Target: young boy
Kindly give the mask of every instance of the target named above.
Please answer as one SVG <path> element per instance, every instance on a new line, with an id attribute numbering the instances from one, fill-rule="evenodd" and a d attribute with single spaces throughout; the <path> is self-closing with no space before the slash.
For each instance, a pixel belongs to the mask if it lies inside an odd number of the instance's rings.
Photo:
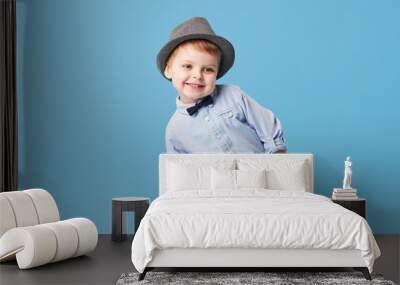
<path id="1" fill-rule="evenodd" d="M 243 92 L 239 87 L 231 85 L 216 85 L 216 80 L 223 76 L 234 63 L 234 49 L 231 43 L 225 39 L 215 34 L 205 18 L 195 17 L 177 26 L 171 33 L 169 42 L 161 49 L 157 57 L 157 66 L 164 77 L 171 81 L 178 94 L 176 101 L 177 109 L 171 118 L 166 129 L 166 148 L 168 153 L 213 153 L 217 152 L 234 153 L 273 153 L 286 152 L 286 146 L 282 126 L 277 117 L 269 110 L 263 107 Z"/>

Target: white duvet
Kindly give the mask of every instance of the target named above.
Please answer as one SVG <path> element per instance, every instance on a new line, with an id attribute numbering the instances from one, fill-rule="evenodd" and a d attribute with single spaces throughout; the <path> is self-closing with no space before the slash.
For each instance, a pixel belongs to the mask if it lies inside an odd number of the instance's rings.
<path id="1" fill-rule="evenodd" d="M 132 244 L 132 261 L 136 269 L 141 273 L 151 260 L 155 249 L 174 248 L 279 248 L 324 249 L 359 249 L 371 273 L 374 261 L 381 254 L 366 220 L 354 213 L 332 202 L 328 198 L 318 195 L 304 192 L 250 189 L 237 191 L 187 191 L 173 192 L 162 195 L 153 202 L 140 224 Z"/>

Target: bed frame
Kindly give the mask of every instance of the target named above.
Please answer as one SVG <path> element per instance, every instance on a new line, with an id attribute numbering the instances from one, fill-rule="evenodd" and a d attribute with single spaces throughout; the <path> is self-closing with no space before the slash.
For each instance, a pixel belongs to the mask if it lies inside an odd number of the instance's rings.
<path id="1" fill-rule="evenodd" d="M 246 271 L 246 269 L 263 268 L 337 268 L 350 267 L 362 272 L 367 281 L 372 279 L 359 250 L 297 249 L 240 249 L 236 248 L 228 249 L 193 249 L 171 248 L 169 249 L 156 250 L 152 260 L 145 269 L 139 276 L 139 280 L 142 280 L 147 272 L 156 268 L 231 268 L 238 271 Z M 313 192 L 313 154 L 182 154 L 161 154 L 159 158 L 159 192 L 161 196 L 166 190 L 166 169 L 168 161 L 179 160 L 188 160 L 204 159 L 208 160 L 248 158 L 258 158 L 261 156 L 265 159 L 276 160 L 274 159 L 295 160 L 302 159 L 306 161 L 309 169 L 308 176 L 308 192 Z"/>

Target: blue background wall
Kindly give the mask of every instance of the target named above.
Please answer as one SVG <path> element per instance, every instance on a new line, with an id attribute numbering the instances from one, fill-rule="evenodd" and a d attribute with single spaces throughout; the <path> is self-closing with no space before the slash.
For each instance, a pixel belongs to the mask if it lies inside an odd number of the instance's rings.
<path id="1" fill-rule="evenodd" d="M 237 59 L 233 69 L 218 82 L 237 84 L 260 103 L 274 111 L 284 124 L 289 151 L 315 153 L 315 193 L 330 195 L 332 188 L 342 185 L 343 161 L 348 154 L 353 158 L 353 186 L 359 188 L 359 195 L 368 199 L 368 220 L 375 233 L 400 233 L 399 147 L 400 143 L 399 121 L 400 67 L 400 1 L 394 1 L 225 1 L 101 0 L 17 0 L 19 120 L 20 144 L 20 188 L 43 187 L 55 196 L 63 218 L 85 216 L 93 220 L 102 234 L 111 231 L 111 198 L 118 196 L 146 196 L 155 199 L 158 189 L 158 154 L 164 151 L 164 129 L 175 107 L 175 90 L 156 70 L 155 57 L 174 26 L 191 17 L 200 15 L 207 17 L 217 33 L 228 38 L 236 46 Z"/>

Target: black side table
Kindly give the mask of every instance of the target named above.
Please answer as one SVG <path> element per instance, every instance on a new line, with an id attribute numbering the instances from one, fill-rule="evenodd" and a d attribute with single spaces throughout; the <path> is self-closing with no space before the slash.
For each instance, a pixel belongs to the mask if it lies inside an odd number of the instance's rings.
<path id="1" fill-rule="evenodd" d="M 135 226 L 134 231 L 136 231 L 149 206 L 149 198 L 141 197 L 122 197 L 118 198 L 112 198 L 112 241 L 124 241 L 127 237 L 127 212 L 135 212 Z"/>
<path id="2" fill-rule="evenodd" d="M 333 202 L 338 204 L 345 208 L 350 210 L 356 213 L 364 218 L 366 218 L 366 199 L 362 198 L 357 198 L 359 199 L 349 200 L 340 200 L 332 199 Z"/>

